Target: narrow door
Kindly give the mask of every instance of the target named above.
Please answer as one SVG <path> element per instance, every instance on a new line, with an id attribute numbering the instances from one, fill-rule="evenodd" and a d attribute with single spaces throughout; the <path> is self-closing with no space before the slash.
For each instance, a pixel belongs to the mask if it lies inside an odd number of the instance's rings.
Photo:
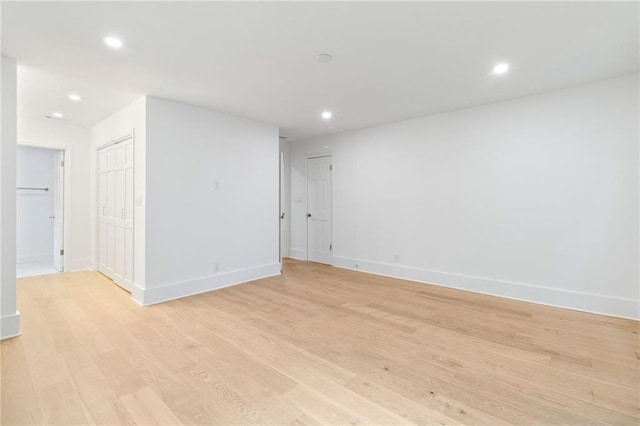
<path id="1" fill-rule="evenodd" d="M 285 174 L 284 153 L 280 151 L 280 189 L 279 193 L 280 205 L 280 233 L 279 256 L 279 261 L 282 262 L 283 254 L 285 247 L 285 219 L 286 215 L 285 210 Z"/>
<path id="2" fill-rule="evenodd" d="M 134 164 L 132 139 L 126 140 L 99 150 L 98 155 L 98 197 L 99 203 L 98 220 L 99 256 L 98 267 L 99 271 L 112 278 L 114 282 L 127 290 L 131 291 L 133 276 L 133 203 L 134 193 L 133 170 Z"/>
<path id="3" fill-rule="evenodd" d="M 114 253 L 115 247 L 114 242 L 115 228 L 114 230 L 115 172 L 115 154 L 114 145 L 98 150 L 98 270 L 109 277 L 113 279 L 114 271 Z"/>
<path id="4" fill-rule="evenodd" d="M 54 159 L 54 174 L 53 196 L 54 200 L 53 223 L 53 265 L 55 269 L 61 272 L 64 270 L 64 151 L 55 152 Z"/>
<path id="5" fill-rule="evenodd" d="M 332 204 L 332 156 L 325 156 L 323 157 L 309 158 L 307 162 L 307 260 L 327 264 L 332 264 L 331 218 Z"/>

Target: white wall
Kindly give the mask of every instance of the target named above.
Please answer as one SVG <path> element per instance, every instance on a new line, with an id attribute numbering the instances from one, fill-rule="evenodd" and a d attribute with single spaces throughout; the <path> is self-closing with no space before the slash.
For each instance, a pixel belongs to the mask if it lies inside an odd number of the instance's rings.
<path id="1" fill-rule="evenodd" d="M 1 67 L 0 86 L 1 100 L 0 107 L 1 129 L 0 152 L 0 339 L 19 335 L 19 323 L 20 319 L 16 301 L 16 194 L 16 142 L 17 138 L 16 109 L 17 85 L 17 69 L 15 60 L 8 58 L 0 57 Z"/>
<path id="2" fill-rule="evenodd" d="M 277 127 L 171 101 L 147 97 L 147 153 L 146 284 L 144 288 L 134 289 L 133 296 L 139 303 L 148 304 L 235 284 L 279 273 L 278 244 L 279 140 Z"/>
<path id="3" fill-rule="evenodd" d="M 56 151 L 46 149 L 18 146 L 17 151 L 17 187 L 49 188 L 49 191 L 31 190 L 17 190 L 17 196 L 16 251 L 17 263 L 44 261 L 53 262 L 53 222 L 50 217 L 54 212 L 54 161 Z"/>
<path id="4" fill-rule="evenodd" d="M 334 265 L 524 300 L 625 317 L 639 318 L 638 179 L 638 74 L 625 77 L 495 104 L 462 110 L 292 144 L 292 256 L 305 258 L 305 159 L 308 154 L 327 153 L 334 155 Z"/>
<path id="5" fill-rule="evenodd" d="M 146 183 L 146 97 L 143 96 L 94 126 L 91 130 L 90 171 L 91 178 L 90 185 L 91 191 L 90 210 L 91 224 L 93 269 L 97 269 L 97 148 L 127 135 L 134 134 L 134 155 L 135 159 L 134 180 L 135 205 L 134 222 L 134 284 L 145 287 L 145 261 L 146 205 L 145 191 Z"/>
<path id="6" fill-rule="evenodd" d="M 90 193 L 90 157 L 91 149 L 89 129 L 50 120 L 35 120 L 18 117 L 18 145 L 23 146 L 40 147 L 65 151 L 65 191 L 64 195 L 65 211 L 64 237 L 65 259 L 65 271 L 73 271 L 91 269 L 93 265 L 93 249 L 91 236 L 92 224 Z"/>

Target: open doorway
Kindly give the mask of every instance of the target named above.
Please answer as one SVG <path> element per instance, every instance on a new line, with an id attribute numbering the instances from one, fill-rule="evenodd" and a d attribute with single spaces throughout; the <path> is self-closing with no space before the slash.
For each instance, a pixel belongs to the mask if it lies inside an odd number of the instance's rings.
<path id="1" fill-rule="evenodd" d="M 64 271 L 64 151 L 36 147 L 18 146 L 17 151 L 17 196 L 16 207 L 17 211 L 16 234 L 16 274 L 18 278 L 30 276 L 56 273 Z"/>

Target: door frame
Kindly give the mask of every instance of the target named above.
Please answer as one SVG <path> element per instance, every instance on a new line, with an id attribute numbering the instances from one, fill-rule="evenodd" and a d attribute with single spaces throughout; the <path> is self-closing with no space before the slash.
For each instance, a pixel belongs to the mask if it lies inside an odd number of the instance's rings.
<path id="1" fill-rule="evenodd" d="M 279 219 L 278 221 L 279 225 L 279 262 L 281 266 L 281 271 L 282 273 L 283 245 L 283 240 L 282 236 L 283 232 L 283 221 L 285 218 L 283 215 L 285 214 L 283 206 L 284 196 L 283 186 L 284 182 L 283 176 L 284 170 L 284 153 L 279 149 L 279 211 L 278 215 Z"/>
<path id="2" fill-rule="evenodd" d="M 136 166 L 135 131 L 133 130 L 121 136 L 95 145 L 93 155 L 94 168 L 92 172 L 94 183 L 94 206 L 93 214 L 94 218 L 93 222 L 94 230 L 94 270 L 99 272 L 99 249 L 100 245 L 99 236 L 99 217 L 100 213 L 99 198 L 99 169 L 98 165 L 99 161 L 99 151 L 105 148 L 131 139 L 133 150 L 133 173 L 134 177 L 133 182 L 133 204 L 134 208 L 133 215 L 133 225 L 132 229 L 133 235 L 132 251 L 133 255 L 132 264 L 133 269 L 132 274 L 131 289 L 124 289 L 130 292 L 133 298 L 133 289 L 135 286 L 135 251 L 136 241 L 135 237 L 136 219 L 136 203 L 135 199 L 136 189 L 136 183 L 135 174 Z M 108 277 L 120 287 L 124 288 L 121 284 L 117 283 L 114 278 Z"/>
<path id="3" fill-rule="evenodd" d="M 56 259 L 57 256 L 62 256 L 61 270 L 58 272 L 66 272 L 65 265 L 66 256 L 65 245 L 65 226 L 67 221 L 66 217 L 68 213 L 65 208 L 64 200 L 66 179 L 65 169 L 66 163 L 65 150 L 55 151 L 56 155 L 54 165 L 54 182 L 53 186 L 55 190 L 54 196 L 53 227 L 53 253 L 54 269 L 58 270 Z M 56 220 L 62 220 L 62 253 L 56 253 L 56 242 L 57 238 L 56 225 Z M 61 218 L 58 217 L 58 211 L 56 207 L 58 203 L 59 197 L 58 191 L 62 191 L 62 204 L 59 208 Z M 61 169 L 61 173 L 62 187 L 60 188 L 58 184 L 58 174 L 56 168 Z"/>
<path id="4" fill-rule="evenodd" d="M 317 158 L 321 158 L 330 157 L 332 168 L 334 163 L 334 158 L 333 154 L 311 154 L 306 156 L 305 163 L 305 201 L 306 201 L 304 217 L 305 222 L 305 260 L 309 262 L 309 243 L 308 220 L 307 216 L 309 205 L 309 193 L 308 189 L 309 179 L 309 160 Z M 330 221 L 329 231 L 331 238 L 331 244 L 333 244 L 334 238 L 333 232 L 334 226 L 333 227 L 334 209 L 334 188 L 333 169 L 332 171 L 330 181 L 331 198 Z M 330 251 L 330 261 L 329 265 L 333 266 L 334 262 L 334 253 L 332 248 Z"/>
<path id="5" fill-rule="evenodd" d="M 71 229 L 70 220 L 66 219 L 69 214 L 72 198 L 71 184 L 72 156 L 72 147 L 66 144 L 54 143 L 46 145 L 42 145 L 37 143 L 19 141 L 16 147 L 26 147 L 51 150 L 56 151 L 62 151 L 64 156 L 63 179 L 64 179 L 63 188 L 63 204 L 62 208 L 65 213 L 65 217 L 63 223 L 63 248 L 64 252 L 63 263 L 63 272 L 67 272 L 73 269 L 70 266 L 73 252 L 70 248 Z"/>

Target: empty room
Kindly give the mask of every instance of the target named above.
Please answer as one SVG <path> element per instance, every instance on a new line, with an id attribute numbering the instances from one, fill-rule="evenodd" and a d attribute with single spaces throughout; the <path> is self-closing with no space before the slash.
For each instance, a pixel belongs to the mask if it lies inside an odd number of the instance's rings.
<path id="1" fill-rule="evenodd" d="M 1 1 L 0 272 L 0 424 L 7 425 L 54 424 L 347 425 L 636 425 L 640 424 L 640 5 L 637 1 L 356 2 Z"/>

